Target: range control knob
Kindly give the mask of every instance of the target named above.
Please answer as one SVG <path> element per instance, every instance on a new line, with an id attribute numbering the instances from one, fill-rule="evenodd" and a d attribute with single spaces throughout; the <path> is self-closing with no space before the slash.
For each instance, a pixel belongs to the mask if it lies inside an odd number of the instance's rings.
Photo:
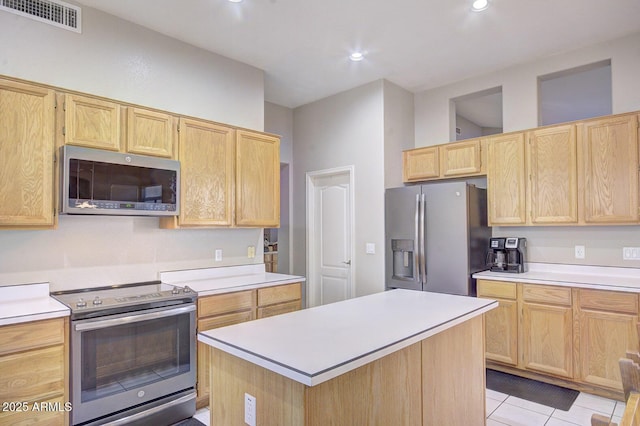
<path id="1" fill-rule="evenodd" d="M 78 308 L 82 308 L 87 306 L 87 303 L 83 298 L 79 298 L 79 299 L 76 304 L 76 305 Z"/>
<path id="2" fill-rule="evenodd" d="M 171 292 L 171 293 L 175 295 L 179 294 L 180 290 L 177 286 L 174 286 Z"/>
<path id="3" fill-rule="evenodd" d="M 93 305 L 101 305 L 103 303 L 101 299 L 97 296 L 96 296 L 93 301 Z"/>
<path id="4" fill-rule="evenodd" d="M 185 286 L 183 290 L 184 293 L 190 293 L 194 290 L 191 289 L 187 286 Z"/>

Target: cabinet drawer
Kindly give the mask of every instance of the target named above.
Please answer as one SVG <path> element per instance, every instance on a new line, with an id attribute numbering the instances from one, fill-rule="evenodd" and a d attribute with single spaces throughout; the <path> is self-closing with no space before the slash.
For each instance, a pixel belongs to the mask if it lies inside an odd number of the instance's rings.
<path id="1" fill-rule="evenodd" d="M 301 299 L 301 287 L 300 283 L 295 283 L 284 285 L 264 288 L 258 289 L 258 306 L 263 306 Z"/>
<path id="2" fill-rule="evenodd" d="M 237 312 L 229 314 L 219 315 L 210 317 L 203 319 L 198 320 L 198 331 L 203 331 L 226 326 L 252 320 L 253 318 L 253 310 L 246 310 L 248 311 Z"/>
<path id="3" fill-rule="evenodd" d="M 260 318 L 264 318 L 291 312 L 297 311 L 301 309 L 301 300 L 294 301 L 272 305 L 265 307 L 258 308 L 257 317 Z"/>
<path id="4" fill-rule="evenodd" d="M 567 287 L 558 287 L 542 285 L 537 285 L 523 284 L 522 287 L 523 301 L 530 302 L 546 303 L 560 305 L 571 306 L 571 288 Z"/>
<path id="5" fill-rule="evenodd" d="M 36 321 L 12 325 L 8 325 L 0 327 L 0 355 L 41 347 L 64 343 L 65 325 L 64 318 L 57 318 L 53 319 Z"/>
<path id="6" fill-rule="evenodd" d="M 631 293 L 625 293 L 602 290 L 595 290 L 579 289 L 579 298 L 580 308 L 587 309 L 625 313 L 636 315 L 638 314 L 638 295 Z"/>
<path id="7" fill-rule="evenodd" d="M 34 350 L 0 357 L 0 401 L 33 401 L 64 394 L 64 367 L 65 363 L 64 346 L 60 345 L 47 348 Z"/>
<path id="8" fill-rule="evenodd" d="M 483 280 L 477 280 L 477 295 L 480 297 L 491 297 L 516 300 L 516 283 L 507 282 Z"/>
<path id="9" fill-rule="evenodd" d="M 236 292 L 210 296 L 206 296 L 198 299 L 198 317 L 201 318 L 209 316 L 246 310 L 254 308 L 255 302 L 255 291 L 251 290 Z"/>

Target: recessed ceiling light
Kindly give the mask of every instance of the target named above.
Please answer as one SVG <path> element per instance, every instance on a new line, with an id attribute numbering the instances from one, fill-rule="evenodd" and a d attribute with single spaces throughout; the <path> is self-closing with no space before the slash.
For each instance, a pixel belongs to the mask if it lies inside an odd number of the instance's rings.
<path id="1" fill-rule="evenodd" d="M 350 54 L 349 57 L 350 60 L 355 62 L 360 61 L 364 59 L 364 54 L 361 52 L 354 52 Z"/>
<path id="2" fill-rule="evenodd" d="M 243 1 L 244 0 L 228 0 L 231 2 L 235 3 L 239 3 Z"/>
<path id="3" fill-rule="evenodd" d="M 474 0 L 472 4 L 472 10 L 475 11 L 482 11 L 488 8 L 488 0 Z"/>

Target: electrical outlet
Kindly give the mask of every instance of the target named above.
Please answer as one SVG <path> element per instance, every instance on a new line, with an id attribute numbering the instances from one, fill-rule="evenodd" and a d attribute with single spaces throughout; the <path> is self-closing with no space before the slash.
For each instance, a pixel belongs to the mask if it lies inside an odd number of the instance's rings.
<path id="1" fill-rule="evenodd" d="M 247 425 L 252 426 L 256 426 L 256 398 L 250 394 L 244 393 L 244 420 Z"/>
<path id="2" fill-rule="evenodd" d="M 255 258 L 255 246 L 248 246 L 247 255 L 248 258 Z"/>
<path id="3" fill-rule="evenodd" d="M 624 247 L 623 250 L 623 260 L 640 260 L 640 247 Z"/>
<path id="4" fill-rule="evenodd" d="M 577 245 L 575 247 L 575 258 L 578 259 L 584 259 L 586 250 L 585 251 L 585 246 Z"/>
<path id="5" fill-rule="evenodd" d="M 215 261 L 220 262 L 218 261 L 222 261 L 223 257 L 223 253 L 222 249 L 216 249 L 215 252 Z"/>

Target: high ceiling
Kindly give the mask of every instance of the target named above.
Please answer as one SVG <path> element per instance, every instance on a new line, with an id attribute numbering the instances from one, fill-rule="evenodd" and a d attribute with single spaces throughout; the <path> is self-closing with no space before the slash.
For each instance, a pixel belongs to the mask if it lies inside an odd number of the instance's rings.
<path id="1" fill-rule="evenodd" d="M 390 1 L 368 0 L 245 0 L 238 4 L 224 0 L 76 0 L 80 4 L 98 9 L 188 43 L 265 70 L 265 100 L 287 107 L 296 107 L 383 77 L 413 93 L 540 58 L 640 32 L 640 0 L 490 0 L 490 7 L 482 12 L 471 12 L 469 0 L 412 0 Z M 349 61 L 347 55 L 357 49 L 365 51 L 366 58 L 358 63 Z"/>

